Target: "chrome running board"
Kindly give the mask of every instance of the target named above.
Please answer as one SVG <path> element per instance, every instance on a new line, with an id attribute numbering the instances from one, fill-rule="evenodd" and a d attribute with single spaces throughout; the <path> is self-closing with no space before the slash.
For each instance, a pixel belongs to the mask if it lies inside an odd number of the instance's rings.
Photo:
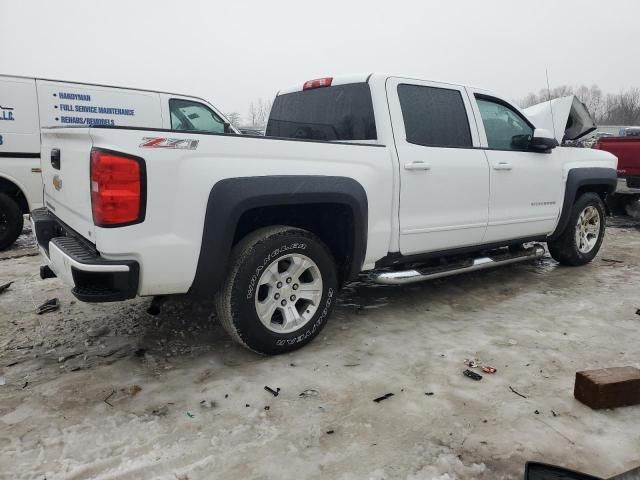
<path id="1" fill-rule="evenodd" d="M 428 267 L 399 271 L 390 271 L 378 273 L 372 276 L 372 280 L 377 283 L 393 285 L 407 284 L 450 276 L 463 273 L 481 270 L 498 266 L 521 262 L 536 259 L 541 257 L 545 254 L 545 250 L 543 246 L 539 244 L 534 245 L 521 251 L 513 253 L 499 253 L 494 255 L 477 258 L 463 263 L 458 263 L 445 266 Z"/>

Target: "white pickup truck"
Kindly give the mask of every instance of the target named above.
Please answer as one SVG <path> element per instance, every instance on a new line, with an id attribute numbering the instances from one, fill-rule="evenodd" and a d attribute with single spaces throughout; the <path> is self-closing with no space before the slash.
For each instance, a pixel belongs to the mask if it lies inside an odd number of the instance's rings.
<path id="1" fill-rule="evenodd" d="M 340 287 L 363 271 L 382 284 L 402 284 L 536 258 L 545 253 L 539 242 L 546 242 L 553 258 L 565 265 L 590 263 L 600 248 L 605 228 L 604 197 L 616 188 L 616 159 L 613 155 L 597 150 L 559 147 L 552 133 L 537 128 L 522 111 L 494 93 L 464 86 L 379 74 L 317 79 L 276 95 L 265 137 L 120 127 L 54 128 L 43 131 L 42 164 L 45 208 L 33 213 L 34 232 L 47 265 L 42 268 L 42 276 L 54 274 L 68 282 L 79 300 L 96 302 L 189 293 L 194 299 L 214 298 L 219 320 L 235 340 L 258 353 L 277 354 L 298 348 L 312 340 L 326 324 Z"/>

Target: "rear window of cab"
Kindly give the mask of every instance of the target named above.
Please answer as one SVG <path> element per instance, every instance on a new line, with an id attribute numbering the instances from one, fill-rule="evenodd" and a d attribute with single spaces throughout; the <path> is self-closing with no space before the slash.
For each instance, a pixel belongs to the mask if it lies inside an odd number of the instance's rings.
<path id="1" fill-rule="evenodd" d="M 377 140 L 377 135 L 370 88 L 366 82 L 318 88 L 289 93 L 277 96 L 273 104 L 266 130 L 266 136 L 327 141 L 350 141 Z"/>

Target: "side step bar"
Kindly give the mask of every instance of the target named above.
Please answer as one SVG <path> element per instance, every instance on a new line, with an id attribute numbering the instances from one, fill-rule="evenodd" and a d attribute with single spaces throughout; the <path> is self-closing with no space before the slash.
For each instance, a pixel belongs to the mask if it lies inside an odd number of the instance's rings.
<path id="1" fill-rule="evenodd" d="M 428 280 L 450 276 L 458 274 L 491 268 L 498 266 L 527 261 L 539 258 L 545 254 L 545 249 L 541 244 L 536 244 L 531 247 L 515 253 L 500 253 L 495 255 L 477 258 L 463 263 L 458 263 L 445 266 L 430 267 L 399 271 L 391 271 L 379 273 L 372 276 L 372 280 L 380 284 L 399 285 L 413 283 Z"/>

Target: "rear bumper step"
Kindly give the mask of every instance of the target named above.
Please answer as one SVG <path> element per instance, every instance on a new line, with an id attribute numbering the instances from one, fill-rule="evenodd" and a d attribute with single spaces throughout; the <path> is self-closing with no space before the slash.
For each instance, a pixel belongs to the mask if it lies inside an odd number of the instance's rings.
<path id="1" fill-rule="evenodd" d="M 72 287 L 72 293 L 80 300 L 86 302 L 102 302 L 119 301 L 133 298 L 137 295 L 139 276 L 139 266 L 137 262 L 132 260 L 120 260 L 116 261 L 104 259 L 95 249 L 93 245 L 80 238 L 78 234 L 65 225 L 44 208 L 36 210 L 32 214 L 33 230 L 42 254 L 45 258 L 51 271 L 66 283 Z"/>
<path id="2" fill-rule="evenodd" d="M 396 285 L 406 284 L 435 279 L 473 271 L 481 270 L 498 266 L 527 261 L 542 257 L 546 253 L 544 248 L 541 244 L 536 244 L 531 247 L 515 253 L 502 253 L 495 255 L 476 258 L 467 262 L 435 267 L 413 269 L 400 271 L 393 271 L 378 273 L 373 276 L 373 281 L 383 284 Z"/>

